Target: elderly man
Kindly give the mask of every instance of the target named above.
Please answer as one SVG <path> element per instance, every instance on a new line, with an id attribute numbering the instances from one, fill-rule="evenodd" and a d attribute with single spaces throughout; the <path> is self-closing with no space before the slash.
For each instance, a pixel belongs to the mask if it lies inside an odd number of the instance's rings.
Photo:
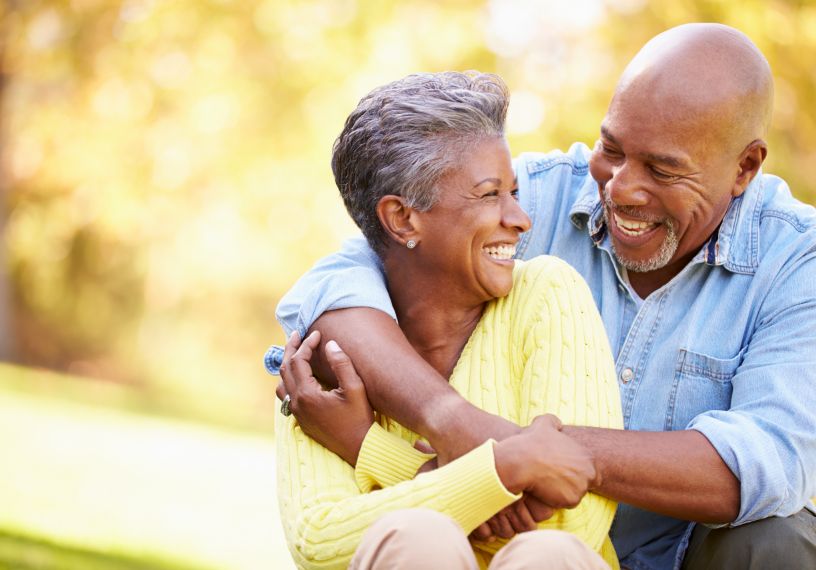
<path id="1" fill-rule="evenodd" d="M 575 144 L 568 153 L 524 154 L 515 163 L 521 203 L 532 219 L 532 230 L 523 236 L 515 256 L 558 255 L 577 268 L 591 287 L 616 359 L 626 431 L 568 427 L 562 429 L 591 452 L 597 473 L 590 490 L 621 502 L 611 535 L 622 564 L 626 568 L 729 568 L 816 567 L 816 522 L 809 499 L 816 491 L 816 210 L 793 199 L 784 181 L 759 171 L 767 153 L 765 138 L 772 106 L 773 81 L 765 58 L 744 34 L 722 25 L 696 24 L 674 28 L 650 40 L 626 68 L 615 91 L 594 150 Z M 286 331 L 320 329 L 323 340 L 336 339 L 355 364 L 375 408 L 427 437 L 444 461 L 458 456 L 490 437 L 502 438 L 518 429 L 467 404 L 410 347 L 397 326 L 376 258 L 359 239 L 350 241 L 342 252 L 319 263 L 282 301 L 277 313 Z"/>

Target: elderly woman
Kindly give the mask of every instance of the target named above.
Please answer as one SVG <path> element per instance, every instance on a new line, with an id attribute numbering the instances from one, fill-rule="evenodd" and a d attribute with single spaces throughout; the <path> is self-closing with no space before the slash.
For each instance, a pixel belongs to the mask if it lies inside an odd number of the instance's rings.
<path id="1" fill-rule="evenodd" d="M 318 333 L 288 343 L 279 395 L 284 396 L 283 413 L 277 418 L 278 490 L 285 533 L 293 558 L 300 568 L 504 568 L 540 567 L 603 568 L 618 565 L 607 536 L 616 505 L 603 497 L 588 493 L 574 508 L 558 510 L 535 530 L 507 540 L 467 541 L 467 535 L 501 510 L 548 483 L 540 474 L 562 454 L 583 452 L 557 429 L 558 421 L 603 427 L 622 427 L 621 412 L 611 353 L 589 290 L 575 271 L 556 258 L 543 257 L 524 263 L 512 260 L 521 235 L 531 224 L 517 202 L 517 187 L 503 130 L 508 101 L 506 87 L 496 75 L 441 73 L 413 75 L 375 90 L 361 100 L 335 143 L 332 164 L 335 180 L 350 214 L 380 258 L 401 329 L 412 346 L 464 396 L 477 406 L 526 428 L 502 442 L 489 441 L 460 458 L 436 469 L 416 435 L 388 418 L 373 413 L 352 364 L 334 341 L 326 343 L 326 356 L 340 381 L 337 390 L 321 391 L 308 364 L 320 341 Z M 297 401 L 309 398 L 322 415 L 319 422 L 298 408 Z M 587 457 L 587 481 L 595 476 Z M 539 436 L 548 428 L 548 441 L 543 445 Z"/>

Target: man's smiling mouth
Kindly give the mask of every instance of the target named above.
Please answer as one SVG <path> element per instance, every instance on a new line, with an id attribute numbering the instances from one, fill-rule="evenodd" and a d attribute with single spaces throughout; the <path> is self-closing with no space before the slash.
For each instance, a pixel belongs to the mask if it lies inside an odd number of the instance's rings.
<path id="1" fill-rule="evenodd" d="M 613 212 L 613 217 L 616 225 L 621 232 L 629 236 L 635 237 L 643 235 L 649 232 L 659 225 L 656 223 L 624 218 Z"/>

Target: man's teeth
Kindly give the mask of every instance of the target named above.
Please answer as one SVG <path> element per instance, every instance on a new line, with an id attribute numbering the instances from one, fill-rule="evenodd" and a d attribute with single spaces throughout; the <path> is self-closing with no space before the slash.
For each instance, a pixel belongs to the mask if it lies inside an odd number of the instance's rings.
<path id="1" fill-rule="evenodd" d="M 658 224 L 648 222 L 624 219 L 613 213 L 616 224 L 623 233 L 630 236 L 637 236 L 647 232 L 656 226 Z"/>
<path id="2" fill-rule="evenodd" d="M 483 250 L 486 254 L 492 258 L 500 260 L 511 260 L 515 254 L 516 248 L 514 245 L 499 245 L 501 246 L 488 247 L 484 247 Z"/>

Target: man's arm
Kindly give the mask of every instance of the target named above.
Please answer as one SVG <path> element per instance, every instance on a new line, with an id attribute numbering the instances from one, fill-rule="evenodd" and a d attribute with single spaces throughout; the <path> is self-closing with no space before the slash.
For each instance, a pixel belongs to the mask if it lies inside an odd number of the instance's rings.
<path id="1" fill-rule="evenodd" d="M 368 308 L 354 308 L 326 312 L 312 325 L 312 330 L 320 330 L 321 339 L 337 341 L 351 360 L 364 382 L 367 394 L 373 408 L 427 438 L 438 454 L 443 464 L 467 452 L 490 438 L 503 439 L 518 432 L 519 428 L 514 424 L 484 411 L 469 403 L 450 386 L 446 380 L 413 349 L 394 320 L 381 311 Z M 319 349 L 311 362 L 318 375 L 324 379 L 331 377 L 331 369 L 325 359 L 325 350 Z"/>
<path id="2" fill-rule="evenodd" d="M 597 484 L 591 491 L 644 509 L 681 519 L 709 523 L 730 523 L 736 519 L 740 510 L 740 483 L 708 440 L 701 433 L 691 430 L 668 432 L 643 432 L 566 426 L 563 431 L 590 450 L 598 473 Z"/>
<path id="3" fill-rule="evenodd" d="M 704 412 L 691 420 L 686 430 L 673 432 L 623 432 L 578 428 L 565 428 L 565 432 L 592 450 L 601 481 L 596 492 L 649 510 L 685 519 L 703 522 L 743 524 L 771 516 L 788 516 L 799 511 L 816 490 L 816 389 L 816 301 L 811 284 L 816 280 L 816 247 L 811 249 L 795 260 L 785 262 L 758 310 L 757 325 L 745 350 L 743 359 L 733 378 L 730 409 Z"/>
<path id="4" fill-rule="evenodd" d="M 322 333 L 321 347 L 312 363 L 322 383 L 336 387 L 333 374 L 325 359 L 324 343 L 335 339 L 358 367 L 374 408 L 427 438 L 437 451 L 442 463 L 460 456 L 492 437 L 498 439 L 517 432 L 518 428 L 511 423 L 481 411 L 456 393 L 442 377 L 415 352 L 397 325 L 379 260 L 363 238 L 359 237 L 345 241 L 340 251 L 321 260 L 286 294 L 277 307 L 276 316 L 287 335 L 297 330 L 304 339 L 310 330 L 318 330 Z"/>

